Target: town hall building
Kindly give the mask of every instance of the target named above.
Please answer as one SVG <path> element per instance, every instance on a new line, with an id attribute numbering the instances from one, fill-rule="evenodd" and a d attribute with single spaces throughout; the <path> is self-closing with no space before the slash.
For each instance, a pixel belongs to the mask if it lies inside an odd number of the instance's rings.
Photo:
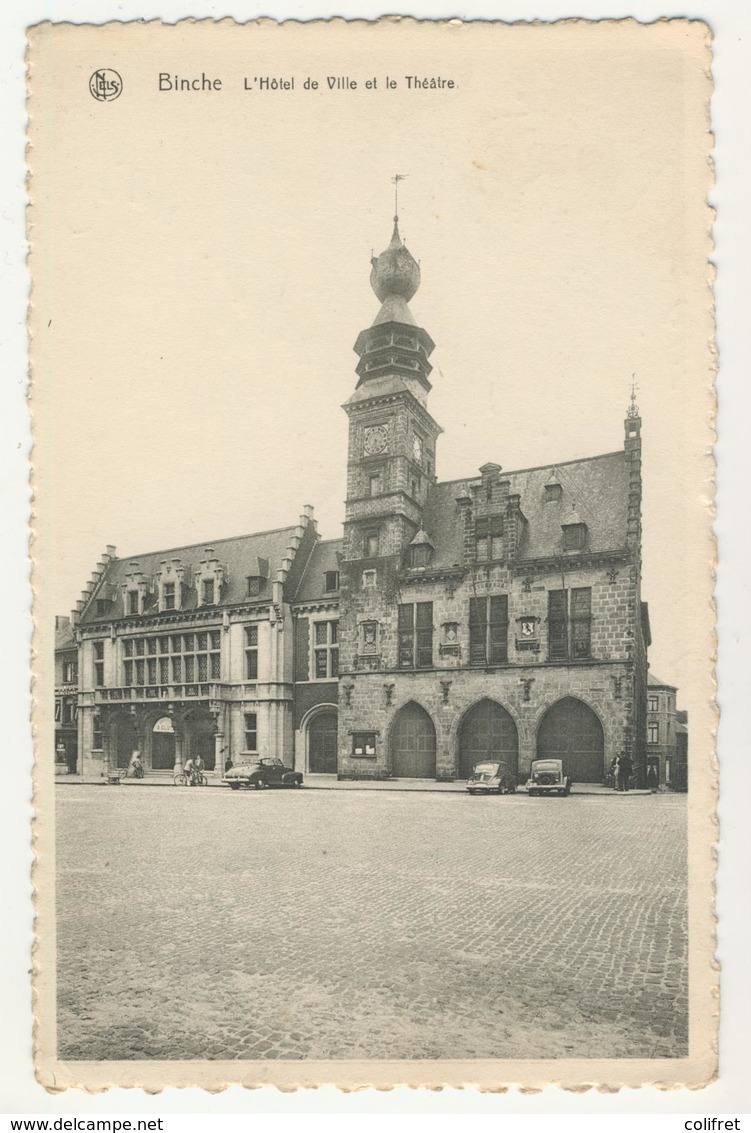
<path id="1" fill-rule="evenodd" d="M 408 305 L 421 283 L 419 266 L 401 239 L 396 217 L 390 245 L 372 262 L 371 283 L 381 309 L 355 342 L 357 382 L 344 407 L 349 430 L 343 539 L 321 541 L 310 506 L 293 525 L 275 531 L 120 559 L 109 547 L 72 616 L 79 649 L 78 750 L 85 774 L 141 750 L 148 772 L 179 768 L 190 753 L 200 752 L 217 777 L 224 765 L 260 752 L 278 756 L 308 774 L 335 773 L 346 779 L 423 778 L 466 779 L 475 763 L 490 756 L 502 757 L 523 778 L 535 757 L 564 756 L 575 782 L 602 783 L 615 755 L 628 751 L 642 781 L 646 764 L 648 612 L 641 596 L 641 420 L 632 395 L 619 451 L 514 471 L 490 460 L 465 478 L 442 483 L 437 475 L 440 427 L 429 410 L 432 338 L 415 320 Z"/>

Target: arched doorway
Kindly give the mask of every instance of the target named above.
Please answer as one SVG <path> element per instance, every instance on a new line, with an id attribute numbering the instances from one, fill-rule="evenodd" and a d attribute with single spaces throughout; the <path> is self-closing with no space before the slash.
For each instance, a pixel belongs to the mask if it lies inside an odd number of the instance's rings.
<path id="1" fill-rule="evenodd" d="M 153 726 L 151 740 L 151 765 L 153 770 L 173 770 L 175 762 L 175 733 L 172 719 L 168 715 L 158 719 Z"/>
<path id="2" fill-rule="evenodd" d="M 561 758 L 566 761 L 569 775 L 575 783 L 602 783 L 604 775 L 604 736 L 602 726 L 597 716 L 591 708 L 576 698 L 568 697 L 553 705 L 542 718 L 537 732 L 537 758 Z"/>
<path id="3" fill-rule="evenodd" d="M 133 717 L 129 714 L 122 714 L 115 717 L 112 722 L 113 746 L 116 767 L 128 768 L 134 750 L 138 748 L 137 734 Z"/>
<path id="4" fill-rule="evenodd" d="M 396 714 L 391 733 L 392 774 L 397 777 L 414 778 L 434 778 L 436 774 L 436 737 L 434 725 L 427 712 L 414 702 L 409 702 Z"/>
<path id="5" fill-rule="evenodd" d="M 328 708 L 316 713 L 310 721 L 308 728 L 308 765 L 310 773 L 335 774 L 337 770 L 337 712 L 335 708 Z"/>
<path id="6" fill-rule="evenodd" d="M 484 699 L 475 704 L 466 714 L 462 721 L 459 733 L 459 777 L 468 780 L 476 763 L 490 759 L 498 759 L 508 764 L 510 771 L 517 774 L 519 746 L 518 734 L 515 722 L 506 709 L 496 702 L 489 699 Z"/>
<path id="7" fill-rule="evenodd" d="M 186 751 L 186 758 L 195 758 L 200 755 L 205 765 L 207 771 L 215 770 L 216 750 L 215 736 L 216 732 L 216 721 L 212 715 L 199 710 L 189 715 L 185 721 Z"/>

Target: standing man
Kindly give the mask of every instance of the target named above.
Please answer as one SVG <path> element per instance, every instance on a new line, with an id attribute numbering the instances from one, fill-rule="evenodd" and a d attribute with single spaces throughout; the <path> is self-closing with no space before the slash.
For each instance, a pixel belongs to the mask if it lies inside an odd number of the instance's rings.
<path id="1" fill-rule="evenodd" d="M 618 756 L 617 783 L 617 789 L 624 792 L 628 792 L 630 779 L 633 772 L 633 764 L 628 754 L 624 751 Z"/>

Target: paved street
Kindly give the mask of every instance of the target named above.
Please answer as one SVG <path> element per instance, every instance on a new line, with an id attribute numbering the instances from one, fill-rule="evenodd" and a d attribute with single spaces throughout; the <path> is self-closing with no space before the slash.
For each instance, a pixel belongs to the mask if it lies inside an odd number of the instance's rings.
<path id="1" fill-rule="evenodd" d="M 69 785 L 57 791 L 58 853 L 59 1057 L 71 1059 L 176 1059 L 675 1057 L 687 1054 L 685 838 L 686 796 L 575 796 L 565 800 L 518 796 L 485 799 L 456 794 L 349 791 L 241 792 L 163 788 L 132 790 Z"/>

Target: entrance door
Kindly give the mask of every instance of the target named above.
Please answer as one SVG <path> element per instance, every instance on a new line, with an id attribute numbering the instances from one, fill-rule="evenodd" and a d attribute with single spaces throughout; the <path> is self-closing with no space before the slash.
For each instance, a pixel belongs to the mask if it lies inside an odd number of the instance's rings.
<path id="1" fill-rule="evenodd" d="M 175 740 L 174 727 L 172 721 L 169 717 L 161 717 L 154 726 L 152 734 L 152 770 L 173 770 L 175 762 Z"/>
<path id="2" fill-rule="evenodd" d="M 309 746 L 309 773 L 335 774 L 337 770 L 337 714 L 335 710 L 319 712 L 310 722 L 308 730 Z"/>
<path id="3" fill-rule="evenodd" d="M 427 712 L 414 702 L 410 702 L 401 709 L 395 719 L 391 735 L 392 769 L 393 776 L 408 778 L 436 778 L 436 743 L 435 728 Z"/>
<path id="4" fill-rule="evenodd" d="M 518 770 L 518 732 L 513 719 L 503 707 L 494 701 L 486 699 L 479 702 L 466 714 L 462 722 L 459 735 L 459 777 L 467 780 L 478 762 L 495 759 L 505 762 L 512 773 L 516 774 Z"/>
<path id="5" fill-rule="evenodd" d="M 539 726 L 537 740 L 537 758 L 561 758 L 565 760 L 569 775 L 575 783 L 602 783 L 604 776 L 604 735 L 600 721 L 592 709 L 577 699 L 568 697 L 553 705 L 545 714 Z"/>

